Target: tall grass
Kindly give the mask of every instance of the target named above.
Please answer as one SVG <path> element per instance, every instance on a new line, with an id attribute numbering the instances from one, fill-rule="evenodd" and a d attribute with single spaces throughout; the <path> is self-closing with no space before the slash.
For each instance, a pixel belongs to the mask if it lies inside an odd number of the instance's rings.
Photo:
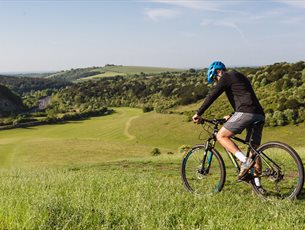
<path id="1" fill-rule="evenodd" d="M 114 164 L 102 164 L 93 166 L 50 169 L 28 170 L 15 170 L 1 171 L 0 196 L 0 229 L 7 229 L 157 229 L 260 229 L 303 229 L 305 221 L 304 201 L 293 202 L 280 200 L 262 200 L 252 195 L 249 187 L 242 184 L 228 184 L 222 192 L 216 195 L 199 197 L 186 192 L 181 184 L 179 176 L 179 164 L 161 161 L 147 162 L 129 162 L 125 161 Z"/>
<path id="2" fill-rule="evenodd" d="M 201 131 L 200 127 L 184 121 L 182 116 L 151 113 L 143 114 L 139 109 L 118 109 L 114 115 L 61 125 L 53 125 L 4 131 L 0 132 L 0 229 L 204 229 L 303 229 L 305 224 L 304 193 L 300 200 L 292 202 L 281 200 L 263 200 L 252 194 L 250 187 L 236 182 L 234 168 L 227 162 L 227 157 L 223 156 L 227 164 L 227 181 L 222 192 L 216 195 L 199 197 L 186 192 L 180 180 L 180 163 L 182 156 L 177 154 L 178 147 L 185 143 L 190 145 L 200 142 L 197 137 Z M 277 132 L 282 134 L 282 141 L 289 141 L 293 146 L 303 129 L 290 126 L 285 128 L 267 130 L 267 138 L 275 138 Z M 149 155 L 154 146 L 160 148 L 162 155 L 155 157 Z M 304 160 L 304 145 L 299 145 L 297 149 Z M 175 155 L 166 155 L 170 150 Z"/>

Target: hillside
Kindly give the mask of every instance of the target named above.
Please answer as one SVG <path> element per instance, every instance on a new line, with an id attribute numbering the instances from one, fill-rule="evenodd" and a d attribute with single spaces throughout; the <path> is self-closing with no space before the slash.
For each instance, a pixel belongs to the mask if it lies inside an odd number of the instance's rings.
<path id="1" fill-rule="evenodd" d="M 0 117 L 5 116 L 12 115 L 10 114 L 15 114 L 24 110 L 25 108 L 20 97 L 19 97 L 13 93 L 6 87 L 2 85 L 0 85 Z"/>
<path id="2" fill-rule="evenodd" d="M 118 108 L 115 114 L 83 121 L 74 122 L 64 125 L 49 125 L 24 129 L 5 130 L 0 132 L 0 143 L 1 147 L 0 160 L 1 193 L 0 202 L 0 229 L 130 229 L 131 225 L 135 229 L 178 229 L 182 228 L 199 229 L 205 228 L 212 229 L 218 226 L 240 229 L 274 228 L 279 229 L 304 229 L 304 192 L 299 200 L 293 202 L 279 199 L 262 199 L 251 194 L 251 188 L 243 183 L 237 183 L 235 171 L 228 158 L 220 148 L 227 167 L 227 180 L 223 191 L 217 195 L 195 196 L 185 191 L 180 179 L 180 167 L 183 156 L 177 149 L 184 144 L 190 145 L 203 141 L 197 140 L 202 128 L 189 122 L 184 122 L 182 116 L 176 114 L 144 113 L 139 109 Z M 284 141 L 294 146 L 304 160 L 304 142 L 302 136 L 304 125 L 296 126 L 265 128 L 264 133 L 264 141 L 274 139 Z M 157 146 L 161 151 L 161 155 L 152 157 L 151 152 Z M 236 217 L 232 218 L 230 213 L 235 213 Z M 249 207 L 251 211 L 245 212 Z"/>
<path id="3" fill-rule="evenodd" d="M 199 106 L 212 87 L 206 83 L 205 71 L 199 70 L 190 70 L 179 73 L 167 73 L 157 74 L 153 76 L 133 76 L 125 77 L 121 76 L 104 78 L 94 81 L 90 81 L 80 82 L 64 89 L 59 90 L 54 101 L 56 107 L 52 108 L 58 111 L 70 111 L 78 107 L 80 111 L 101 106 L 114 106 L 118 107 L 123 106 L 143 108 L 146 111 L 154 110 L 164 113 L 184 113 L 191 116 Z M 305 62 L 291 63 L 277 63 L 273 65 L 254 68 L 236 68 L 249 78 L 260 101 L 265 110 L 267 119 L 266 125 L 272 126 L 301 123 L 305 120 Z M 232 109 L 224 95 L 206 112 L 205 116 L 210 117 L 221 117 L 232 112 Z"/>
<path id="4" fill-rule="evenodd" d="M 72 163 L 75 165 L 99 162 L 108 162 L 124 160 L 151 160 L 158 159 L 151 156 L 150 152 L 155 147 L 160 148 L 163 156 L 173 157 L 175 159 L 180 159 L 179 151 L 179 147 L 183 145 L 193 145 L 201 142 L 199 135 L 202 131 L 201 126 L 185 121 L 184 117 L 176 114 L 162 114 L 154 112 L 144 113 L 139 109 L 129 108 L 115 108 L 116 112 L 108 116 L 103 116 L 76 122 L 70 122 L 65 125 L 60 124 L 39 126 L 28 129 L 1 130 L 0 135 L 1 152 L 0 157 L 0 167 L 8 167 L 55 166 L 64 165 L 68 166 Z M 295 147 L 302 153 L 302 158 L 304 158 L 304 142 L 302 136 L 304 128 L 304 123 L 298 126 L 292 125 L 284 127 L 264 128 L 263 142 L 274 140 L 279 140 L 287 143 Z M 167 155 L 168 152 L 174 152 L 173 156 Z M 202 138 L 208 137 L 204 131 Z"/>
<path id="5" fill-rule="evenodd" d="M 50 90 L 54 89 L 58 89 L 66 86 L 70 84 L 70 83 L 60 79 L 50 79 L 38 77 L 32 77 L 16 76 L 12 76 L 0 75 L 0 84 L 4 85 L 9 88 L 13 91 L 17 93 L 21 96 L 28 93 L 32 91 L 36 91 L 48 89 Z"/>
<path id="6" fill-rule="evenodd" d="M 110 107 L 128 107 L 141 108 L 146 112 L 154 110 L 160 113 L 170 113 L 187 114 L 189 119 L 198 108 L 213 86 L 206 84 L 206 69 L 198 70 L 192 69 L 180 72 L 166 72 L 150 74 L 133 74 L 137 71 L 157 72 L 166 69 L 139 67 L 131 67 L 107 65 L 101 68 L 95 67 L 66 71 L 49 78 L 34 78 L 0 77 L 0 81 L 23 97 L 24 104 L 31 109 L 37 108 L 40 100 L 47 97 L 51 99 L 51 103 L 40 116 L 46 116 L 51 119 L 78 117 L 78 114 L 82 114 L 86 117 L 90 114 L 97 114 L 101 108 Z M 305 122 L 305 62 L 301 61 L 296 63 L 276 63 L 272 65 L 252 68 L 235 68 L 248 76 L 261 103 L 265 110 L 267 121 L 266 126 L 280 126 Z M 211 118 L 223 116 L 232 112 L 231 107 L 223 94 L 204 115 Z M 103 69 L 116 74 L 122 73 L 127 76 L 94 77 L 98 71 L 99 75 Z M 81 79 L 88 79 L 90 80 L 69 82 L 72 79 Z"/>
<path id="7" fill-rule="evenodd" d="M 103 67 L 97 67 L 81 68 L 68 70 L 55 73 L 48 76 L 48 78 L 63 79 L 69 81 L 84 80 L 97 79 L 107 77 L 121 76 L 141 74 L 141 75 L 146 74 L 157 74 L 165 72 L 179 72 L 184 71 L 180 69 L 168 68 L 152 67 L 132 66 L 110 65 L 106 65 Z"/>

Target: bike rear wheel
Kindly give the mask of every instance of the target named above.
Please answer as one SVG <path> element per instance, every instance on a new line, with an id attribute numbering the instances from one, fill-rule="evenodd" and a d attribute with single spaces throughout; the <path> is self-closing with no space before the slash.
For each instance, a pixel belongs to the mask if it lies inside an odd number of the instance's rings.
<path id="1" fill-rule="evenodd" d="M 286 144 L 279 142 L 269 142 L 260 146 L 256 151 L 261 153 L 259 157 L 262 162 L 261 175 L 260 173 L 261 182 L 261 186 L 263 190 L 257 186 L 253 185 L 253 189 L 257 194 L 269 197 L 275 197 L 285 199 L 295 199 L 300 193 L 303 187 L 304 181 L 304 170 L 302 162 L 299 156 L 294 149 Z"/>
<path id="2" fill-rule="evenodd" d="M 224 163 L 222 158 L 218 152 L 214 149 L 208 150 L 205 157 L 205 145 L 199 145 L 194 147 L 186 153 L 182 162 L 181 173 L 181 177 L 184 185 L 187 191 L 200 195 L 211 194 L 216 193 L 221 191 L 224 185 L 226 173 Z"/>

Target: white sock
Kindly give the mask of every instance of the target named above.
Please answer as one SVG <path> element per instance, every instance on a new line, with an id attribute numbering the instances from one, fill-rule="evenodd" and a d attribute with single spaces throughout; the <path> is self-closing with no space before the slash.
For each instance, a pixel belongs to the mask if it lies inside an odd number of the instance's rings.
<path id="1" fill-rule="evenodd" d="M 246 162 L 247 158 L 241 151 L 237 151 L 234 155 L 242 162 L 244 162 L 242 163 Z"/>
<path id="2" fill-rule="evenodd" d="M 261 180 L 257 177 L 254 178 L 255 185 L 259 187 L 260 185 L 261 187 L 260 181 Z"/>

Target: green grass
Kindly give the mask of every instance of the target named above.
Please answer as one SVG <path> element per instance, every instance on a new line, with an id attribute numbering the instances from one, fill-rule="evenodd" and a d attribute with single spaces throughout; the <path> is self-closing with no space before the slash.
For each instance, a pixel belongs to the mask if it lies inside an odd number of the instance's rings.
<path id="1" fill-rule="evenodd" d="M 91 67 L 87 68 L 77 69 L 77 71 L 81 71 L 82 74 L 90 72 L 94 72 L 95 75 L 87 77 L 75 79 L 75 74 L 77 74 L 70 70 L 68 70 L 61 72 L 53 73 L 48 76 L 48 78 L 64 78 L 69 79 L 75 81 L 79 81 L 97 79 L 107 77 L 111 77 L 120 75 L 121 76 L 140 74 L 142 73 L 147 74 L 157 74 L 165 72 L 179 72 L 186 71 L 183 69 L 168 68 L 162 67 L 157 67 L 135 66 L 105 66 L 103 67 Z"/>
<path id="2" fill-rule="evenodd" d="M 124 161 L 113 164 L 101 164 L 89 167 L 30 170 L 10 170 L 1 172 L 0 223 L 0 229 L 139 229 L 255 229 L 303 229 L 305 221 L 304 201 L 298 201 L 294 202 L 274 200 L 263 200 L 251 194 L 250 188 L 242 184 L 235 184 L 231 178 L 222 192 L 217 195 L 198 197 L 186 192 L 180 182 L 179 173 L 179 164 L 167 161 L 157 162 L 142 162 L 132 163 Z"/>
<path id="3" fill-rule="evenodd" d="M 128 74 L 135 74 L 143 72 L 144 73 L 149 74 L 153 73 L 172 72 L 176 72 L 185 71 L 182 69 L 169 68 L 159 67 L 155 67 L 137 66 L 106 66 L 99 69 L 99 70 L 112 72 Z"/>
<path id="4" fill-rule="evenodd" d="M 102 78 L 106 77 L 121 76 L 131 75 L 143 73 L 148 74 L 156 74 L 166 72 L 179 72 L 184 71 L 183 69 L 165 68 L 159 67 L 155 67 L 135 66 L 106 66 L 99 68 L 91 70 L 94 71 L 99 71 L 102 73 L 96 75 L 85 78 L 79 79 L 82 80 L 88 80 Z"/>
<path id="5" fill-rule="evenodd" d="M 80 79 L 78 80 L 82 81 L 85 80 L 89 80 L 102 78 L 109 77 L 120 76 L 124 76 L 127 74 L 123 73 L 120 73 L 108 71 L 107 72 L 103 72 L 103 73 L 88 77 Z"/>
<path id="6" fill-rule="evenodd" d="M 143 114 L 140 109 L 119 108 L 115 114 L 62 125 L 49 125 L 24 129 L 0 131 L 0 194 L 0 229 L 172 229 L 303 229 L 305 222 L 304 193 L 301 200 L 292 202 L 280 200 L 263 200 L 253 195 L 249 186 L 236 182 L 234 168 L 228 162 L 227 156 L 223 155 L 227 165 L 228 177 L 223 191 L 217 195 L 198 197 L 186 192 L 180 180 L 180 163 L 183 155 L 177 153 L 177 148 L 183 144 L 192 145 L 199 142 L 198 137 L 202 128 L 184 120 L 184 116 L 159 114 L 153 112 Z M 296 147 L 304 160 L 304 147 L 302 135 L 305 125 L 265 129 L 265 140 L 275 139 L 287 142 Z M 155 157 L 150 155 L 151 150 L 156 147 L 160 148 L 162 155 Z M 170 150 L 175 155 L 167 155 Z"/>

